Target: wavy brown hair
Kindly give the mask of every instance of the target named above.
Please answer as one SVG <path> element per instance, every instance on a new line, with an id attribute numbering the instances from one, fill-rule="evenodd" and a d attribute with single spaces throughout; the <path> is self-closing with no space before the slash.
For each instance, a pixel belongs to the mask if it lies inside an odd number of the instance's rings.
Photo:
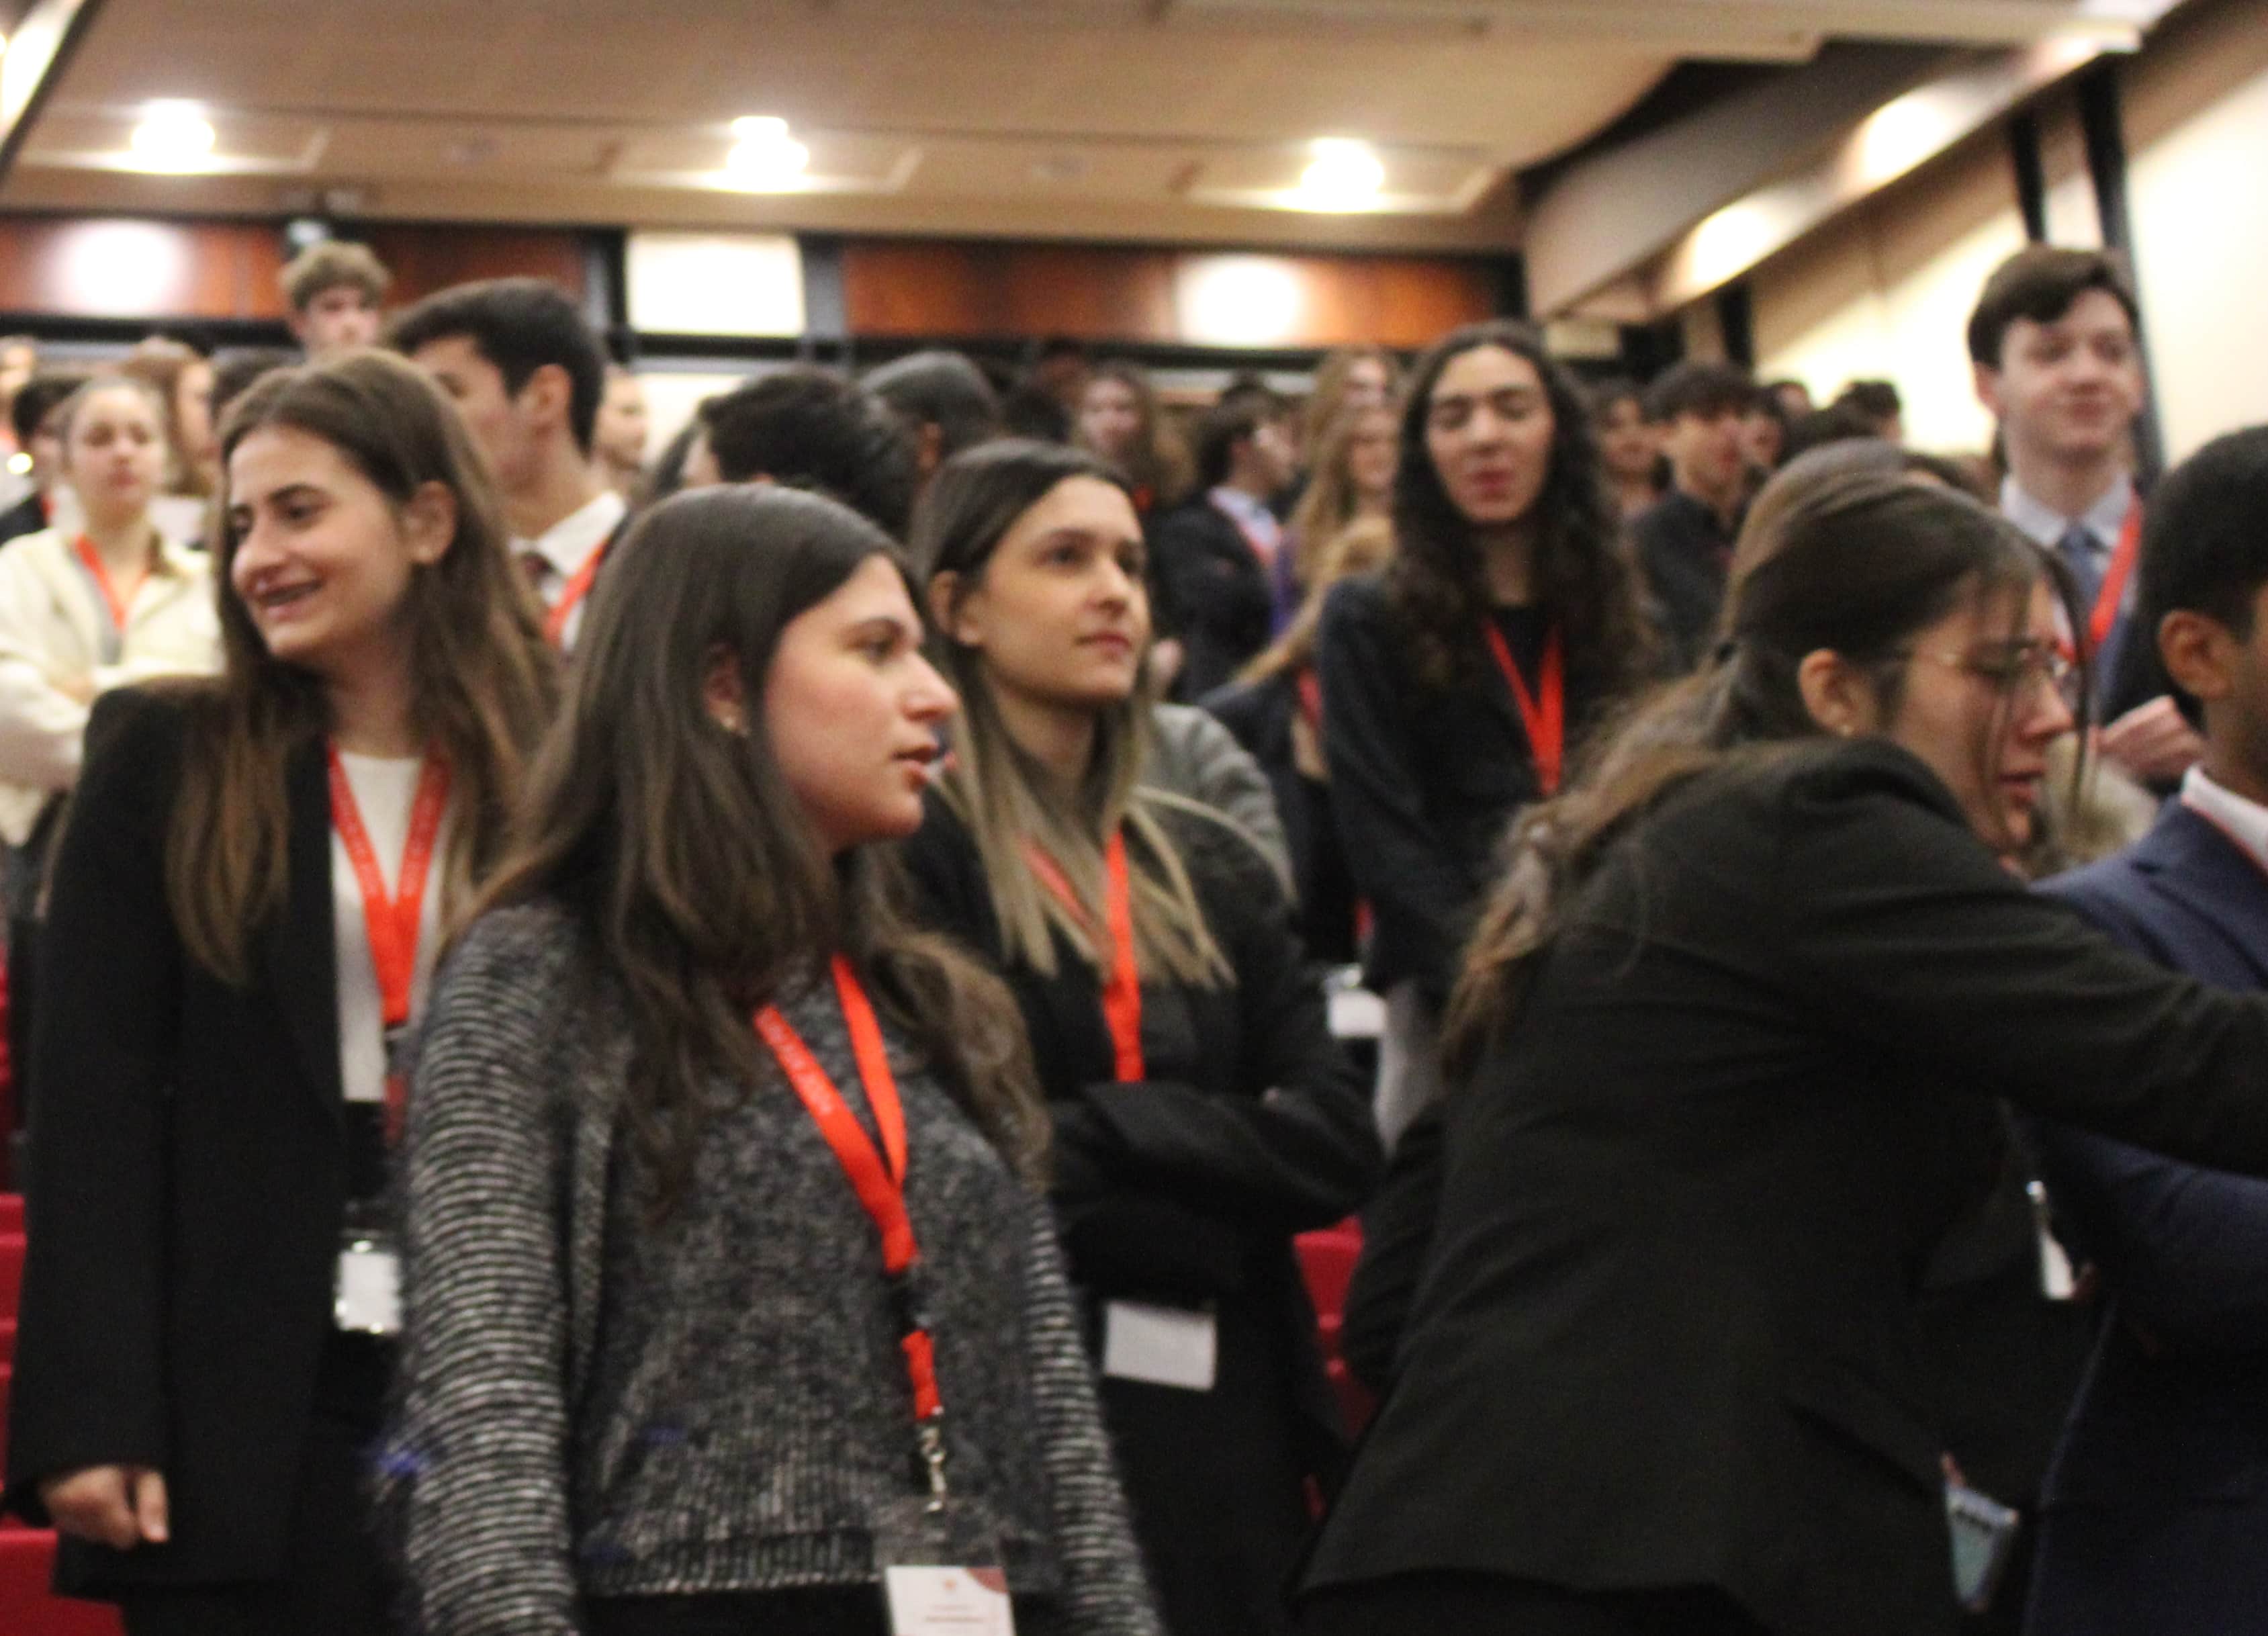
<path id="1" fill-rule="evenodd" d="M 364 351 L 264 376 L 235 402 L 220 435 L 222 469 L 246 438 L 266 427 L 286 427 L 328 443 L 398 510 L 431 483 L 446 486 L 456 501 L 456 534 L 437 562 L 412 567 L 406 593 L 414 726 L 449 758 L 458 839 L 441 871 L 444 909 L 459 911 L 501 850 L 512 801 L 556 697 L 556 660 L 541 632 L 538 607 L 508 555 L 508 536 L 486 468 L 455 410 L 418 370 L 389 354 Z M 218 679 L 178 685 L 190 709 L 182 791 L 170 822 L 166 864 L 168 900 L 192 956 L 225 981 L 246 982 L 252 932 L 284 903 L 288 851 L 287 763 L 295 752 L 329 729 L 328 710 L 317 676 L 273 658 L 231 582 L 240 533 L 226 505 L 217 507 L 211 540 L 224 662 Z"/>
<path id="2" fill-rule="evenodd" d="M 1491 612 L 1482 554 L 1474 542 L 1472 526 L 1450 498 L 1426 445 L 1432 393 L 1447 365 L 1469 350 L 1497 346 L 1531 364 L 1543 387 L 1555 427 L 1547 474 L 1537 497 L 1534 577 L 1538 605 L 1562 631 L 1570 692 L 1580 699 L 1609 700 L 1647 673 L 1654 646 L 1642 616 L 1636 574 L 1620 544 L 1620 524 L 1607 490 L 1587 402 L 1576 379 L 1547 353 L 1538 332 L 1521 323 L 1495 321 L 1460 327 L 1435 344 L 1416 365 L 1402 409 L 1398 466 L 1393 504 L 1397 556 L 1384 577 L 1388 606 L 1424 682 L 1442 689 L 1476 684 L 1487 663 L 1481 630 Z"/>
<path id="3" fill-rule="evenodd" d="M 1641 844 L 1644 820 L 1671 796 L 1708 774 L 1772 762 L 1823 737 L 1802 696 L 1798 670 L 1808 654 L 1829 649 L 1867 673 L 1885 715 L 1895 716 L 1902 700 L 1911 639 L 1965 603 L 2008 610 L 2011 636 L 2021 631 L 2024 594 L 2046 578 L 2073 608 L 2070 583 L 2055 559 L 1984 505 L 1910 470 L 1888 445 L 1823 448 L 1786 467 L 1759 495 L 1737 549 L 1719 649 L 1699 671 L 1643 700 L 1593 747 L 1578 778 L 1551 800 L 1528 810 L 1513 833 L 1509 866 L 1484 904 L 1444 1020 L 1444 1071 L 1454 1079 L 1466 1076 L 1517 1010 L 1529 971 L 1558 932 L 1563 910 L 1619 841 Z M 1978 753 L 1996 756 L 1998 735 Z"/>
<path id="4" fill-rule="evenodd" d="M 904 569 L 889 538 L 850 508 L 814 494 L 773 486 L 730 485 L 684 493 L 658 504 L 630 529 L 599 582 L 578 647 L 565 706 L 539 754 L 511 852 L 482 900 L 485 906 L 551 897 L 566 903 L 628 1003 L 635 1048 L 625 1108 L 633 1151 L 652 1183 L 657 1214 L 682 1197 L 703 1131 L 719 1111 L 703 1088 L 719 1076 L 740 1096 L 767 1072 L 750 1013 L 814 975 L 838 949 L 856 962 L 884 1013 L 1020 1175 L 1041 1175 L 1048 1128 L 1015 1004 L 1004 985 L 943 937 L 914 930 L 902 910 L 902 888 L 886 849 L 857 846 L 830 859 L 779 768 L 757 708 L 745 733 L 723 731 L 702 704 L 704 681 L 720 654 L 732 657 L 746 698 L 759 701 L 784 630 L 877 555 Z"/>

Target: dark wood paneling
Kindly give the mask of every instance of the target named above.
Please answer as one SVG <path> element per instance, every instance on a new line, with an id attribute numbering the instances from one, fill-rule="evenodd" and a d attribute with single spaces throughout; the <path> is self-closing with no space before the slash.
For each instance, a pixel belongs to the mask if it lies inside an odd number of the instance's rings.
<path id="1" fill-rule="evenodd" d="M 1067 335 L 1087 341 L 1163 342 L 1176 339 L 1173 296 L 1174 257 L 1171 252 L 1093 247 L 1005 246 L 998 286 L 1002 297 L 1001 323 L 1006 333 L 1020 335 Z"/>
<path id="2" fill-rule="evenodd" d="M 0 226 L 0 310 L 97 319 L 273 319 L 283 311 L 276 279 L 281 256 L 275 230 L 255 224 L 197 223 L 122 218 L 20 218 Z"/>
<path id="3" fill-rule="evenodd" d="M 881 336 L 981 336 L 996 333 L 990 247 L 948 241 L 853 240 L 843 245 L 842 266 L 847 326 L 851 335 Z"/>
<path id="4" fill-rule="evenodd" d="M 360 235 L 394 276 L 388 303 L 402 306 L 454 284 L 504 276 L 526 276 L 551 281 L 579 305 L 585 294 L 587 263 L 584 235 L 571 230 L 382 225 L 371 226 Z"/>
<path id="5" fill-rule="evenodd" d="M 1368 339 L 1381 344 L 1409 348 L 1425 347 L 1453 328 L 1496 315 L 1499 293 L 1496 271 L 1483 262 L 1437 258 L 1381 258 L 1371 262 L 1377 287 L 1376 330 Z"/>

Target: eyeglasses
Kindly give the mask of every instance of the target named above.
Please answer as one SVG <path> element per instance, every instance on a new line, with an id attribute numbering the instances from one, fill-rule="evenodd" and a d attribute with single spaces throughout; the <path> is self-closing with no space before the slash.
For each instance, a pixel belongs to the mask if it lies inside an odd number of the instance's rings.
<path id="1" fill-rule="evenodd" d="M 1900 651 L 1895 657 L 1925 660 L 1977 676 L 2004 693 L 2017 695 L 2049 689 L 2069 709 L 2077 711 L 2082 697 L 2082 674 L 2071 657 L 2058 645 L 2043 643 L 2029 643 L 1995 652 Z"/>

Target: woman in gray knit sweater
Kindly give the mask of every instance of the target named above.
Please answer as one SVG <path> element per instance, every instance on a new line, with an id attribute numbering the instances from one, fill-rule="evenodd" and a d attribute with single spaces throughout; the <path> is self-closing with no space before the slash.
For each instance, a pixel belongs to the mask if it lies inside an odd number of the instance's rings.
<path id="1" fill-rule="evenodd" d="M 402 1555 L 406 1627 L 424 1632 L 888 1632 L 884 1568 L 924 1559 L 1005 1567 L 1019 1632 L 1150 1636 L 1156 1630 L 1037 1176 L 1045 1133 L 1013 1001 L 972 962 L 902 923 L 870 843 L 912 829 L 955 696 L 924 662 L 902 569 L 883 534 L 831 501 L 778 490 L 730 488 L 678 497 L 650 512 L 608 563 L 579 646 L 567 708 L 541 755 L 516 851 L 438 980 L 416 1073 L 406 1154 L 407 1335 L 381 1480 Z M 953 1538 L 932 1556 L 902 1543 L 942 1492 Z"/>

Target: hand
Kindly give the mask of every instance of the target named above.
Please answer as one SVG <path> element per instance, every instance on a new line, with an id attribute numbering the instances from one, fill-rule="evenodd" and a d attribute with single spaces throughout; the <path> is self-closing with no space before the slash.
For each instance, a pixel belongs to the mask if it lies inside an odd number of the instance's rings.
<path id="1" fill-rule="evenodd" d="M 2171 698 L 2162 696 L 2129 711 L 2102 729 L 2096 745 L 2101 754 L 2146 784 L 2165 785 L 2176 782 L 2204 755 L 2203 740 L 2188 724 Z"/>
<path id="2" fill-rule="evenodd" d="M 167 1490 L 161 1472 L 149 1467 L 111 1464 L 84 1468 L 40 1484 L 40 1496 L 59 1531 L 86 1541 L 128 1551 L 142 1543 L 165 1544 L 169 1537 Z"/>
<path id="3" fill-rule="evenodd" d="M 58 692 L 79 704 L 91 705 L 96 696 L 97 689 L 92 677 L 71 674 L 52 677 L 53 684 Z"/>

